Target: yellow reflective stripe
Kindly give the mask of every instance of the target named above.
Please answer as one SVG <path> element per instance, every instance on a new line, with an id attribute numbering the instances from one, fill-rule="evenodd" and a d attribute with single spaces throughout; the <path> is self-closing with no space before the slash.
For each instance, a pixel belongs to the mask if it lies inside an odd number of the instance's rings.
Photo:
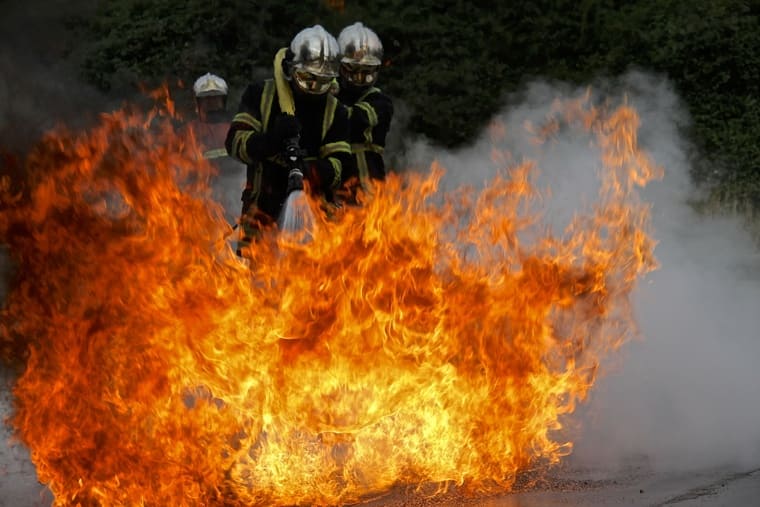
<path id="1" fill-rule="evenodd" d="M 341 152 L 346 153 L 351 153 L 351 147 L 348 142 L 342 141 L 337 141 L 339 142 L 328 143 L 321 146 L 319 154 L 320 158 L 324 158 L 332 154 Z"/>
<path id="2" fill-rule="evenodd" d="M 275 85 L 273 80 L 269 79 L 265 81 L 265 83 L 261 98 L 260 109 L 262 120 L 262 132 L 266 132 L 271 114 L 275 91 Z"/>
<path id="3" fill-rule="evenodd" d="M 332 95 L 328 95 L 324 114 L 323 119 L 322 134 L 321 139 L 324 139 L 334 119 L 334 115 L 338 104 L 338 100 Z"/>
<path id="4" fill-rule="evenodd" d="M 380 90 L 381 89 L 375 87 L 371 87 L 360 96 L 356 102 L 361 102 L 365 100 L 369 95 L 375 92 L 379 92 Z"/>
<path id="5" fill-rule="evenodd" d="M 369 181 L 370 177 L 369 174 L 369 170 L 366 158 L 366 151 L 361 151 L 356 154 L 357 166 L 358 170 L 360 183 L 362 187 L 365 191 L 370 191 Z"/>
<path id="6" fill-rule="evenodd" d="M 247 164 L 251 164 L 252 162 L 247 152 L 247 143 L 251 136 L 255 134 L 253 131 L 238 131 L 234 133 L 233 142 L 233 155 L 237 158 Z"/>
<path id="7" fill-rule="evenodd" d="M 366 112 L 368 119 L 369 124 L 364 130 L 363 135 L 366 143 L 372 143 L 373 139 L 373 135 L 372 134 L 374 126 L 378 125 L 378 120 L 376 112 L 372 106 L 365 102 L 360 102 L 354 105 Z"/>
<path id="8" fill-rule="evenodd" d="M 370 151 L 380 154 L 384 153 L 384 147 L 371 143 L 355 143 L 351 145 L 351 149 L 353 153 L 359 153 L 363 152 Z"/>
<path id="9" fill-rule="evenodd" d="M 342 167 L 342 163 L 337 159 L 333 157 L 328 158 L 328 159 L 333 167 L 334 173 L 334 179 L 331 186 L 334 190 L 339 187 L 341 181 Z"/>
<path id="10" fill-rule="evenodd" d="M 241 112 L 234 115 L 233 122 L 243 123 L 251 127 L 256 131 L 261 131 L 261 124 L 259 120 L 258 120 L 250 114 L 245 112 Z"/>
<path id="11" fill-rule="evenodd" d="M 213 159 L 220 158 L 228 156 L 228 154 L 225 148 L 218 148 L 214 149 L 208 150 L 203 153 L 203 157 L 207 159 Z"/>
<path id="12" fill-rule="evenodd" d="M 365 111 L 367 114 L 370 126 L 375 127 L 378 123 L 378 118 L 376 113 L 374 109 L 371 105 L 366 102 L 359 102 L 353 107 L 358 107 Z"/>
<path id="13" fill-rule="evenodd" d="M 365 152 L 370 151 L 378 153 L 383 153 L 383 147 L 372 143 L 372 128 L 378 124 L 378 120 L 376 112 L 372 106 L 364 100 L 373 93 L 381 91 L 377 88 L 371 86 L 365 93 L 360 96 L 354 107 L 358 107 L 367 113 L 369 124 L 364 133 L 365 143 L 355 143 L 351 145 L 352 152 L 355 154 L 359 176 L 360 184 L 363 189 L 367 194 L 371 194 L 372 191 L 368 165 Z"/>

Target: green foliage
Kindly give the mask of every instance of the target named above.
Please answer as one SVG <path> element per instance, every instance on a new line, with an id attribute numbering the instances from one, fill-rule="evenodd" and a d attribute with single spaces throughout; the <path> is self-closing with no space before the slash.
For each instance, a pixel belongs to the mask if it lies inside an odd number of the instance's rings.
<path id="1" fill-rule="evenodd" d="M 389 1 L 374 3 L 370 6 L 350 9 L 340 18 L 341 26 L 360 19 L 375 30 L 384 41 L 390 65 L 382 72 L 380 85 L 393 96 L 401 98 L 413 111 L 410 127 L 445 145 L 456 145 L 472 140 L 477 131 L 499 105 L 507 65 L 494 56 L 493 50 L 499 38 L 499 31 L 485 9 L 475 7 L 466 2 L 449 1 L 427 2 Z"/>
<path id="2" fill-rule="evenodd" d="M 184 80 L 190 82 L 207 71 L 222 75 L 233 85 L 241 87 L 251 79 L 255 69 L 270 68 L 274 53 L 302 28 L 317 23 L 327 11 L 316 2 L 313 9 L 304 9 L 302 4 L 293 2 L 226 0 L 191 0 L 181 3 L 170 0 L 124 0 L 103 4 L 96 16 L 86 24 L 86 34 L 92 41 L 84 66 L 85 77 L 102 89 L 122 88 L 138 82 L 154 85 L 164 81 Z"/>
<path id="3" fill-rule="evenodd" d="M 384 42 L 389 63 L 381 75 L 380 86 L 412 109 L 409 127 L 448 147 L 470 142 L 500 105 L 503 94 L 517 90 L 526 79 L 538 77 L 584 83 L 599 75 L 616 75 L 633 66 L 662 73 L 672 80 L 694 119 L 692 135 L 703 155 L 694 175 L 697 181 L 716 185 L 715 199 L 722 202 L 741 202 L 745 207 L 760 206 L 760 89 L 760 5 L 746 0 L 515 0 L 511 2 L 488 2 L 453 0 L 380 0 L 365 3 L 347 0 L 345 13 L 330 12 L 320 0 L 301 3 L 276 0 L 189 0 L 180 4 L 167 0 L 124 0 L 107 3 L 86 26 L 86 37 L 91 41 L 84 70 L 91 81 L 106 89 L 137 81 L 152 83 L 174 78 L 190 80 L 209 70 L 223 75 L 238 91 L 252 78 L 268 73 L 274 52 L 302 28 L 319 22 L 336 35 L 343 26 L 360 19 L 379 33 Z"/>
<path id="4" fill-rule="evenodd" d="M 615 60 L 635 62 L 641 66 L 665 73 L 672 79 L 688 105 L 694 121 L 693 135 L 702 155 L 695 165 L 694 175 L 697 181 L 714 185 L 713 199 L 750 210 L 760 205 L 760 61 L 760 7 L 741 0 L 703 1 L 693 2 L 671 0 L 660 2 L 644 2 L 621 10 L 611 22 L 630 43 L 627 47 L 619 44 L 616 51 L 599 55 L 609 65 L 615 67 Z M 605 31 L 604 42 L 609 48 L 616 42 L 615 32 Z"/>

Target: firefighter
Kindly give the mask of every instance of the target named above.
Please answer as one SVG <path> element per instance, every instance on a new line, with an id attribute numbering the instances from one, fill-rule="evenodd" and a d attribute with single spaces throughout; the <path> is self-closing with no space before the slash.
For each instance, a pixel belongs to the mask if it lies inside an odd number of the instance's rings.
<path id="1" fill-rule="evenodd" d="M 300 149 L 305 169 L 304 174 L 311 192 L 324 201 L 332 201 L 340 183 L 343 167 L 350 163 L 349 126 L 347 110 L 329 91 L 338 74 L 338 42 L 319 24 L 299 32 L 292 40 L 289 47 L 280 49 L 275 56 L 273 78 L 249 85 L 243 94 L 237 114 L 233 118 L 226 139 L 226 148 L 231 155 L 247 165 L 246 185 L 242 197 L 241 235 L 237 252 L 242 255 L 262 228 L 277 221 L 288 193 L 288 170 L 283 152 L 294 144 Z"/>
<path id="2" fill-rule="evenodd" d="M 193 88 L 197 115 L 197 119 L 190 124 L 202 149 L 203 157 L 211 160 L 228 156 L 224 144 L 230 121 L 226 108 L 226 104 L 228 92 L 228 85 L 224 79 L 211 73 L 206 73 L 195 81 Z"/>
<path id="3" fill-rule="evenodd" d="M 227 82 L 219 76 L 211 73 L 206 73 L 198 78 L 194 83 L 193 90 L 197 116 L 188 126 L 193 131 L 203 157 L 211 162 L 217 170 L 217 174 L 212 177 L 211 182 L 214 198 L 223 205 L 227 219 L 232 222 L 236 221 L 238 196 L 241 188 L 240 179 L 245 170 L 244 166 L 238 161 L 229 156 L 225 147 L 225 139 L 230 124 L 231 116 L 226 109 L 229 88 Z"/>
<path id="4" fill-rule="evenodd" d="M 353 156 L 352 163 L 343 171 L 343 182 L 349 189 L 349 199 L 355 200 L 356 188 L 361 187 L 365 193 L 371 193 L 371 180 L 384 180 L 386 172 L 383 154 L 386 140 L 393 114 L 393 105 L 391 99 L 376 86 L 379 70 L 382 63 L 383 51 L 382 43 L 376 33 L 359 22 L 344 28 L 339 34 L 338 41 L 341 56 L 338 98 L 349 110 L 351 142 Z"/>

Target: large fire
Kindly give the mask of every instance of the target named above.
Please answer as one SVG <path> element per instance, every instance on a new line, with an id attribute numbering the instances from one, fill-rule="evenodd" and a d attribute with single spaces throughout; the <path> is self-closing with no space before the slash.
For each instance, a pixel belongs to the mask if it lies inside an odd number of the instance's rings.
<path id="1" fill-rule="evenodd" d="M 232 231 L 208 189 L 211 167 L 200 161 L 193 139 L 178 136 L 162 116 L 121 112 L 104 115 L 101 124 L 84 135 L 59 130 L 44 139 L 26 161 L 27 185 L 23 194 L 15 195 L 6 179 L 0 189 L 0 236 L 18 269 L 3 312 L 0 340 L 7 359 L 23 360 L 23 371 L 16 383 L 13 426 L 30 451 L 40 479 L 55 494 L 55 505 L 334 505 L 361 501 L 400 485 L 456 486 L 473 494 L 509 490 L 520 471 L 556 463 L 573 448 L 560 429 L 592 387 L 601 360 L 631 335 L 629 295 L 641 275 L 654 268 L 647 207 L 634 191 L 661 172 L 637 146 L 638 117 L 631 107 L 595 108 L 581 99 L 556 105 L 556 115 L 536 130 L 538 139 L 551 138 L 556 128 L 576 128 L 587 134 L 601 154 L 602 183 L 598 202 L 558 235 L 542 225 L 531 162 L 502 169 L 483 190 L 463 189 L 444 195 L 437 189 L 445 170 L 434 164 L 429 172 L 392 175 L 362 208 L 345 208 L 329 219 L 319 213 L 312 241 L 303 245 L 269 234 L 257 245 L 249 266 L 237 259 L 228 240 Z M 509 156 L 494 150 L 495 162 Z"/>

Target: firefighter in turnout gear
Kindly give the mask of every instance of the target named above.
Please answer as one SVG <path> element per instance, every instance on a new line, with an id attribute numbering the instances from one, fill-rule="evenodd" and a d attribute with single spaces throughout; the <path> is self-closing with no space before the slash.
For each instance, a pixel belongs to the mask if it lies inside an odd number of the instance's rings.
<path id="1" fill-rule="evenodd" d="M 379 38 L 374 31 L 366 27 L 359 21 L 341 30 L 338 39 L 341 56 L 338 99 L 349 109 L 352 154 L 352 164 L 344 168 L 343 180 L 349 188 L 349 192 L 354 198 L 358 185 L 367 193 L 371 193 L 371 180 L 384 180 L 386 174 L 383 153 L 393 114 L 393 105 L 390 98 L 375 86 L 382 61 L 383 47 Z"/>
<path id="2" fill-rule="evenodd" d="M 238 112 L 234 117 L 226 138 L 226 147 L 230 154 L 247 165 L 246 185 L 242 198 L 241 234 L 237 252 L 242 255 L 262 228 L 277 221 L 288 193 L 288 173 L 284 153 L 297 142 L 305 165 L 304 176 L 312 193 L 331 203 L 342 180 L 341 175 L 344 167 L 351 162 L 348 114 L 347 109 L 329 92 L 338 74 L 338 42 L 320 24 L 300 31 L 293 39 L 289 47 L 280 49 L 274 58 L 274 78 L 249 85 L 242 96 Z"/>
<path id="3" fill-rule="evenodd" d="M 196 80 L 193 86 L 197 115 L 197 119 L 190 124 L 202 149 L 204 158 L 212 160 L 228 156 L 224 145 L 230 121 L 226 111 L 226 104 L 228 92 L 228 86 L 225 80 L 215 74 L 207 73 Z"/>
<path id="4" fill-rule="evenodd" d="M 211 73 L 206 73 L 198 78 L 194 83 L 193 88 L 197 117 L 185 127 L 193 132 L 204 159 L 211 161 L 218 173 L 213 176 L 210 183 L 213 189 L 214 198 L 223 205 L 228 221 L 235 222 L 237 214 L 237 202 L 241 186 L 239 182 L 241 175 L 244 171 L 244 166 L 238 161 L 229 156 L 225 147 L 226 135 L 229 129 L 231 118 L 226 109 L 229 88 L 227 82 L 219 76 Z M 232 192 L 237 194 L 233 199 Z"/>

